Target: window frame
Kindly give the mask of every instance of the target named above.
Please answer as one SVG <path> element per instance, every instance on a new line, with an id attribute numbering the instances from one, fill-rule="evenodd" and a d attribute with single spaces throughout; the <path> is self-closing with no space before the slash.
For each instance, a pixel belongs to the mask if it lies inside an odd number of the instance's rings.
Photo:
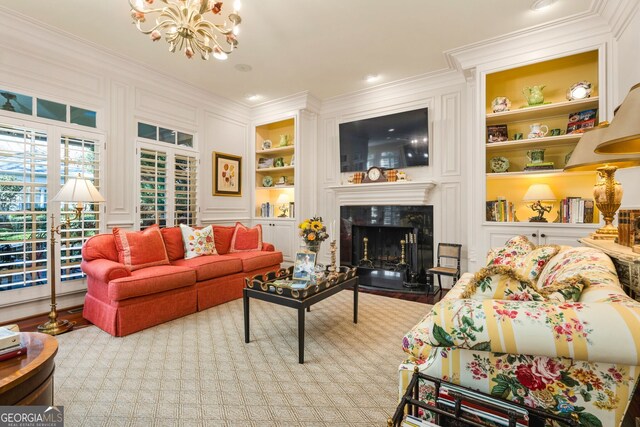
<path id="1" fill-rule="evenodd" d="M 201 225 L 200 213 L 201 185 L 201 173 L 200 154 L 198 150 L 190 147 L 173 145 L 159 141 L 155 143 L 145 138 L 140 138 L 136 137 L 136 193 L 137 195 L 135 205 L 135 229 L 141 230 L 141 199 L 140 195 L 141 183 L 141 167 L 140 163 L 142 149 L 151 150 L 166 153 L 166 180 L 167 184 L 166 189 L 166 199 L 171 201 L 167 206 L 165 213 L 166 217 L 166 227 L 171 227 L 176 226 L 175 209 L 175 159 L 176 155 L 195 157 L 197 166 L 196 175 L 196 205 L 195 209 L 196 215 L 196 221 L 194 225 Z M 195 133 L 191 133 L 194 135 L 194 146 L 196 141 Z"/>
<path id="2" fill-rule="evenodd" d="M 55 226 L 62 222 L 60 202 L 53 202 L 49 200 L 61 189 L 60 181 L 61 175 L 60 167 L 61 163 L 60 146 L 60 141 L 63 135 L 97 140 L 101 150 L 101 155 L 99 168 L 102 184 L 99 191 L 104 195 L 107 191 L 107 185 L 105 173 L 106 134 L 102 131 L 81 129 L 76 125 L 44 119 L 42 121 L 28 120 L 26 115 L 20 118 L 14 117 L 15 113 L 6 116 L 3 110 L 0 116 L 0 122 L 7 125 L 25 128 L 47 134 L 47 168 L 49 178 L 47 182 L 47 260 L 50 260 L 49 247 L 49 240 L 51 236 L 52 216 Z M 51 294 L 49 284 L 44 285 L 0 291 L 0 307 L 10 306 L 23 303 L 50 298 Z M 86 278 L 61 282 L 61 255 L 60 236 L 56 234 L 56 264 L 53 269 L 56 279 L 56 297 L 79 292 L 86 290 Z M 106 230 L 106 206 L 102 203 L 101 210 L 102 219 L 99 226 L 99 232 L 103 234 Z M 52 269 L 48 267 L 47 276 Z"/>

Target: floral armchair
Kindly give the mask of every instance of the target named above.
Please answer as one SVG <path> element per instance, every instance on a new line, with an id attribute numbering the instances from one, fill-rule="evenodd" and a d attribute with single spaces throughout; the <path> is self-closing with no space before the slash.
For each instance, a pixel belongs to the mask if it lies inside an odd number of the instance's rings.
<path id="1" fill-rule="evenodd" d="M 620 286 L 611 260 L 602 252 L 589 248 L 556 248 L 546 262 L 535 261 L 542 271 L 531 280 L 512 272 L 512 277 L 495 281 L 487 287 L 483 280 L 493 273 L 490 267 L 474 275 L 468 273 L 462 276 L 451 291 L 416 325 L 403 338 L 403 349 L 410 356 L 399 368 L 400 393 L 404 392 L 416 364 L 426 374 L 533 407 L 561 414 L 570 414 L 585 426 L 619 426 L 635 389 L 640 371 L 640 303 L 626 296 Z M 502 286 L 502 280 L 513 281 L 515 276 L 517 285 L 506 292 L 494 288 L 494 298 L 487 298 L 487 288 Z M 554 290 L 566 290 L 568 285 L 573 288 L 559 300 L 554 300 L 551 294 Z M 539 298 L 517 292 L 523 287 L 530 287 L 533 294 L 547 295 Z M 580 282 L 579 293 L 574 287 Z M 574 298 L 563 299 L 567 294 Z"/>

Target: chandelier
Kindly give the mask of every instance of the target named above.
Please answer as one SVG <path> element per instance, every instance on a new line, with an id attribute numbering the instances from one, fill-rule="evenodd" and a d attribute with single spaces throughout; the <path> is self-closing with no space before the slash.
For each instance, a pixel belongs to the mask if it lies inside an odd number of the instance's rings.
<path id="1" fill-rule="evenodd" d="M 131 15 L 139 31 L 150 36 L 153 41 L 159 40 L 164 33 L 165 40 L 169 43 L 169 50 L 174 53 L 176 48 L 184 51 L 185 55 L 190 59 L 197 51 L 203 60 L 208 60 L 211 53 L 215 59 L 225 60 L 238 44 L 237 39 L 238 27 L 242 19 L 238 13 L 240 6 L 239 0 L 234 3 L 234 11 L 228 15 L 229 26 L 225 19 L 220 23 L 212 23 L 206 20 L 204 15 L 209 11 L 213 15 L 221 15 L 223 2 L 206 0 L 157 0 L 165 5 L 161 7 L 153 7 L 154 0 L 129 0 L 131 8 Z M 155 17 L 155 25 L 147 29 L 142 28 L 148 15 Z"/>

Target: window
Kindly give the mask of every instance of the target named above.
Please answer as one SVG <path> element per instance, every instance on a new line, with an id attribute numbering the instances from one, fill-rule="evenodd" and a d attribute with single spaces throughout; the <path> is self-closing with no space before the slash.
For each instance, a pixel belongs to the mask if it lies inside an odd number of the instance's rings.
<path id="1" fill-rule="evenodd" d="M 158 224 L 162 227 L 166 226 L 167 182 L 167 154 L 163 152 L 150 149 L 140 149 L 140 201 L 139 205 L 140 213 L 140 229 L 146 228 L 154 224 Z"/>
<path id="2" fill-rule="evenodd" d="M 84 204 L 83 214 L 81 218 L 71 222 L 71 228 L 62 228 L 60 236 L 61 282 L 85 277 L 79 266 L 82 259 L 81 252 L 82 244 L 90 237 L 99 233 L 101 217 L 98 204 Z M 90 179 L 96 188 L 100 191 L 101 182 L 100 178 L 100 142 L 92 139 L 64 136 L 60 139 L 61 177 L 61 186 L 69 179 L 79 175 L 83 178 Z M 73 216 L 75 212 L 73 204 L 64 204 L 60 207 L 63 218 L 68 215 Z"/>
<path id="3" fill-rule="evenodd" d="M 0 125 L 0 291 L 19 288 L 43 285 L 47 283 L 47 179 L 48 169 L 47 146 L 47 135 L 37 131 L 4 125 Z"/>
<path id="4" fill-rule="evenodd" d="M 186 153 L 178 149 L 170 149 L 162 150 L 142 144 L 139 150 L 140 186 L 139 213 L 139 225 L 141 230 L 157 223 L 162 227 L 182 224 L 193 225 L 197 224 L 197 171 L 198 159 L 195 152 Z"/>
<path id="5" fill-rule="evenodd" d="M 97 128 L 97 112 L 90 110 L 78 107 L 51 101 L 46 99 L 36 98 L 36 116 L 42 118 L 94 128 Z M 0 89 L 0 94 L 4 99 L 4 104 L 0 105 L 0 110 L 33 116 L 33 97 Z"/>
<path id="6" fill-rule="evenodd" d="M 175 164 L 174 183 L 175 187 L 174 194 L 175 211 L 174 216 L 174 224 L 180 224 L 195 225 L 197 218 L 196 193 L 197 163 L 196 157 L 183 155 L 175 155 Z"/>
<path id="7" fill-rule="evenodd" d="M 169 144 L 192 148 L 193 148 L 193 135 L 175 130 L 139 122 L 138 123 L 138 137 Z"/>

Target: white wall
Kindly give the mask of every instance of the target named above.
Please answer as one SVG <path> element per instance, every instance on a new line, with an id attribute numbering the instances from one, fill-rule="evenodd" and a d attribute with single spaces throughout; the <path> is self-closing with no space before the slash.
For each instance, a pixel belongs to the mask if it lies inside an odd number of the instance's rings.
<path id="1" fill-rule="evenodd" d="M 614 55 L 616 62 L 614 98 L 614 104 L 618 105 L 622 102 L 632 86 L 640 82 L 640 57 L 638 54 L 638 48 L 640 45 L 640 12 L 637 8 L 635 13 L 616 41 Z M 619 170 L 616 174 L 616 176 L 623 186 L 624 192 L 622 204 L 622 208 L 640 208 L 640 167 Z"/>
<path id="2" fill-rule="evenodd" d="M 323 166 L 317 172 L 318 212 L 327 222 L 339 221 L 339 209 L 335 192 L 329 187 L 346 184 L 346 174 L 339 173 L 339 124 L 364 118 L 375 117 L 424 107 L 428 107 L 430 142 L 430 165 L 425 167 L 406 168 L 408 178 L 413 181 L 433 180 L 438 184 L 430 194 L 429 204 L 434 205 L 434 247 L 439 242 L 462 243 L 464 248 L 463 258 L 466 258 L 466 227 L 468 215 L 464 201 L 466 190 L 464 176 L 468 158 L 464 153 L 468 151 L 466 133 L 466 118 L 467 93 L 464 79 L 460 73 L 447 72 L 426 76 L 422 76 L 360 92 L 337 97 L 323 103 L 318 123 L 318 164 Z"/>

